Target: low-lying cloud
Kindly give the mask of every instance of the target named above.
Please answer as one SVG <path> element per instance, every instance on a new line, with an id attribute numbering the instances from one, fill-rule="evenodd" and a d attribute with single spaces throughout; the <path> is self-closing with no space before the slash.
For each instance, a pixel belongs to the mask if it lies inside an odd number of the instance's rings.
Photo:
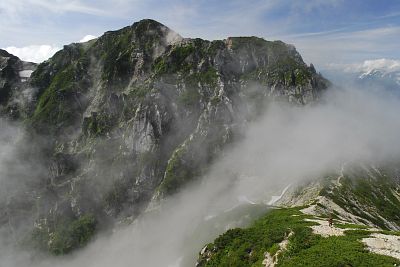
<path id="1" fill-rule="evenodd" d="M 6 51 L 20 58 L 21 60 L 30 62 L 39 63 L 40 63 L 48 59 L 54 55 L 55 53 L 61 49 L 60 47 L 49 45 L 28 45 L 30 46 L 20 47 L 10 46 L 5 48 Z"/>
<path id="2" fill-rule="evenodd" d="M 319 103 L 303 107 L 274 103 L 269 106 L 264 116 L 249 124 L 245 137 L 242 141 L 226 151 L 212 167 L 206 177 L 186 188 L 182 192 L 163 202 L 160 209 L 146 213 L 132 224 L 117 230 L 112 234 L 101 235 L 86 248 L 70 256 L 48 259 L 38 262 L 36 266 L 74 266 L 99 267 L 112 266 L 116 267 L 129 266 L 187 266 L 194 265 L 198 252 L 204 244 L 215 238 L 215 226 L 209 220 L 225 214 L 240 204 L 259 203 L 268 203 L 273 194 L 279 193 L 289 184 L 320 177 L 326 173 L 339 172 L 341 165 L 346 162 L 382 164 L 400 159 L 400 144 L 398 140 L 400 133 L 400 103 L 399 99 L 361 89 L 335 89 L 331 88 Z M 224 221 L 220 231 L 236 225 L 231 221 Z M 27 259 L 21 256 L 16 258 L 18 264 Z"/>
<path id="3" fill-rule="evenodd" d="M 329 69 L 337 70 L 341 70 L 350 73 L 360 73 L 369 74 L 375 71 L 379 71 L 384 74 L 395 72 L 400 72 L 400 60 L 384 58 L 379 58 L 381 59 L 376 59 L 366 60 L 360 63 L 346 64 L 332 64 L 328 65 Z"/>
<path id="4" fill-rule="evenodd" d="M 36 63 L 40 63 L 48 59 L 61 49 L 61 47 L 54 45 L 28 45 L 30 46 L 20 47 L 10 46 L 3 49 L 21 59 L 21 60 Z M 98 38 L 93 35 L 86 35 L 77 42 L 82 43 Z"/>

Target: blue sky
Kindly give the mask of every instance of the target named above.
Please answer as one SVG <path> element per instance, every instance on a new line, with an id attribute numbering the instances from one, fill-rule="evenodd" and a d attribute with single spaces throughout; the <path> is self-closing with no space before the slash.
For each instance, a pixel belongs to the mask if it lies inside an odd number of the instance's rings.
<path id="1" fill-rule="evenodd" d="M 153 18 L 165 24 L 185 37 L 199 37 L 207 39 L 223 39 L 228 36 L 247 35 L 255 35 L 270 40 L 280 39 L 286 42 L 294 44 L 301 53 L 306 62 L 313 63 L 321 69 L 337 64 L 352 64 L 371 59 L 400 59 L 399 45 L 400 41 L 400 1 L 396 0 L 282 0 L 249 0 L 245 1 L 231 0 L 227 1 L 193 0 L 112 0 L 0 0 L 0 48 L 14 47 L 14 52 L 25 58 L 34 53 L 38 62 L 67 43 L 80 41 L 86 35 L 100 36 L 103 32 L 120 28 L 144 18 Z"/>

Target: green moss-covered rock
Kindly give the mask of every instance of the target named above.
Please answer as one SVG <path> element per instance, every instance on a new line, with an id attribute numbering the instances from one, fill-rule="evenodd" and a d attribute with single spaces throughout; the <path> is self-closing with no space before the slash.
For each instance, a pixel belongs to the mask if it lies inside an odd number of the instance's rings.
<path id="1" fill-rule="evenodd" d="M 194 166 L 191 166 L 185 162 L 185 155 L 186 157 L 188 152 L 186 146 L 184 145 L 175 150 L 170 159 L 168 163 L 163 181 L 159 189 L 162 193 L 170 194 L 177 191 L 185 182 L 193 178 L 194 176 L 193 169 L 194 171 Z"/>
<path id="2" fill-rule="evenodd" d="M 97 222 L 95 217 L 89 213 L 72 220 L 71 219 L 59 221 L 54 225 L 49 228 L 44 227 L 42 228 L 36 228 L 32 234 L 32 241 L 36 244 L 38 248 L 43 248 L 57 255 L 61 255 L 84 246 L 88 243 L 95 233 Z"/>

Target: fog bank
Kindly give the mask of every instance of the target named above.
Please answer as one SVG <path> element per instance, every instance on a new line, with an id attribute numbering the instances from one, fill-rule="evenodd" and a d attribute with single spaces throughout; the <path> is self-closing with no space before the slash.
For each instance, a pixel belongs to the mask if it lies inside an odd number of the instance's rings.
<path id="1" fill-rule="evenodd" d="M 243 214 L 235 218 L 226 219 L 228 214 L 234 214 L 235 207 L 246 205 L 249 211 L 258 204 L 268 203 L 273 195 L 279 194 L 287 185 L 310 179 L 316 179 L 329 172 L 339 172 L 342 164 L 346 162 L 379 164 L 400 159 L 400 144 L 398 140 L 400 133 L 400 100 L 380 93 L 357 89 L 332 89 L 323 96 L 320 103 L 304 107 L 292 106 L 281 103 L 270 104 L 263 116 L 249 124 L 244 139 L 233 147 L 227 150 L 213 165 L 207 175 L 201 181 L 188 186 L 180 193 L 163 202 L 160 209 L 143 215 L 131 225 L 119 229 L 110 235 L 100 235 L 88 247 L 69 256 L 50 259 L 34 263 L 38 266 L 83 266 L 87 267 L 160 266 L 193 266 L 202 246 L 216 237 L 216 230 L 221 231 L 238 224 L 246 218 Z M 7 266 L 33 266 L 26 254 L 21 254 L 7 262 Z M 4 162 L 8 157 L 1 154 L 0 162 L 2 179 L 7 166 Z M 218 221 L 221 217 L 226 218 Z"/>

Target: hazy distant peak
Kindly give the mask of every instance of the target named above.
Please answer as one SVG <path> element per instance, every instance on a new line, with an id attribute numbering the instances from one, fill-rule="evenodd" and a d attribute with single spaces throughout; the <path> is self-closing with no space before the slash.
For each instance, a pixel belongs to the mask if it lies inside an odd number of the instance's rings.
<path id="1" fill-rule="evenodd" d="M 379 71 L 383 73 L 387 73 L 400 71 L 400 60 L 396 60 L 383 58 L 382 59 L 368 60 L 364 61 L 362 65 L 359 66 L 360 71 L 366 74 L 372 73 L 378 71 Z"/>

